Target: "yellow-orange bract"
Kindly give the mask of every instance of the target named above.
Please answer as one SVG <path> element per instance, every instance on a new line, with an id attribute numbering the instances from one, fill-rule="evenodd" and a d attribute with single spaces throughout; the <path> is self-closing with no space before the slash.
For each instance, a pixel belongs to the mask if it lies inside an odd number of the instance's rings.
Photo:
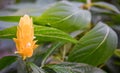
<path id="1" fill-rule="evenodd" d="M 20 54 L 23 58 L 24 61 L 26 58 L 27 57 L 31 57 L 33 53 L 34 49 L 38 46 L 34 43 L 36 43 L 36 41 L 34 41 L 34 30 L 33 26 L 32 17 L 31 19 L 28 15 L 24 15 L 24 16 L 20 18 L 20 21 L 17 27 L 17 33 L 16 34 L 17 38 L 13 38 L 14 42 L 16 43 L 16 47 L 17 49 L 16 53 Z"/>

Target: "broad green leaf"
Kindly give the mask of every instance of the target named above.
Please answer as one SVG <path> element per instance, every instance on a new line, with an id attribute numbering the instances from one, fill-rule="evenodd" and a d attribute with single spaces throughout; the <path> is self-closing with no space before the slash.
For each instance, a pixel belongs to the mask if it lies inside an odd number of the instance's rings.
<path id="1" fill-rule="evenodd" d="M 66 42 L 70 41 L 69 42 L 77 43 L 77 41 L 71 37 L 71 36 L 64 32 L 55 28 L 45 27 L 41 26 L 37 26 L 35 29 L 35 35 L 37 39 L 38 37 L 38 40 L 43 41 L 68 41 Z"/>
<path id="2" fill-rule="evenodd" d="M 61 41 L 68 42 L 77 43 L 77 41 L 69 35 L 66 33 L 62 31 L 55 28 L 40 26 L 35 26 L 34 28 L 35 36 L 38 41 L 38 43 L 41 42 L 46 42 L 57 41 Z M 17 29 L 16 31 L 16 26 L 14 27 L 8 28 L 0 31 L 0 38 L 4 38 L 11 39 L 16 37 L 16 33 Z"/>
<path id="3" fill-rule="evenodd" d="M 19 22 L 20 18 L 21 17 L 23 16 L 0 16 L 0 21 L 11 22 Z M 38 17 L 36 16 L 31 16 L 33 19 L 33 23 L 34 21 L 34 19 Z"/>
<path id="4" fill-rule="evenodd" d="M 107 73 L 105 72 L 104 71 L 100 69 L 86 64 L 80 63 L 69 63 L 65 62 L 65 63 L 53 65 L 49 65 L 48 67 L 52 69 L 57 73 Z"/>
<path id="5" fill-rule="evenodd" d="M 33 71 L 32 73 L 46 73 L 44 70 L 32 63 L 28 63 Z"/>
<path id="6" fill-rule="evenodd" d="M 93 6 L 97 6 L 100 7 L 105 8 L 114 12 L 119 13 L 120 13 L 120 10 L 119 12 L 118 8 L 111 4 L 104 2 L 97 2 L 93 3 Z"/>
<path id="7" fill-rule="evenodd" d="M 76 30 L 88 28 L 91 20 L 91 16 L 90 12 L 86 10 L 82 10 L 76 6 L 75 6 L 68 2 L 64 1 L 60 2 L 59 2 L 55 4 L 49 8 L 39 17 L 34 19 L 35 24 L 39 24 L 51 26 L 62 30 L 66 32 L 71 32 Z"/>
<path id="8" fill-rule="evenodd" d="M 106 62 L 106 60 L 110 58 L 117 46 L 117 43 L 118 39 L 116 33 L 109 27 L 105 24 L 101 22 L 99 22 L 92 30 L 87 33 L 80 39 L 78 44 L 76 44 L 70 53 L 68 59 L 68 61 L 74 62 L 78 62 L 85 63 L 96 66 L 105 62 Z"/>
<path id="9" fill-rule="evenodd" d="M 0 21 L 13 22 L 19 22 L 21 16 L 0 16 Z"/>
<path id="10" fill-rule="evenodd" d="M 5 69 L 3 68 L 7 67 L 17 60 L 17 56 L 6 56 L 0 59 L 0 70 Z"/>

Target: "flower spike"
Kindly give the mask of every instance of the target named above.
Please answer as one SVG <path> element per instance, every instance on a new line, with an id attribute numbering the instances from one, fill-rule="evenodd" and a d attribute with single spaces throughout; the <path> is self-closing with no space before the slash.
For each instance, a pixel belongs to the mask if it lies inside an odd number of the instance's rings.
<path id="1" fill-rule="evenodd" d="M 31 18 L 27 15 L 23 15 L 25 16 L 21 17 L 19 23 L 17 27 L 17 33 L 16 34 L 17 38 L 13 38 L 13 39 L 16 44 L 17 51 L 15 52 L 21 55 L 24 61 L 27 57 L 31 57 L 33 54 L 33 50 L 39 45 L 34 44 L 37 42 L 35 41 L 34 40 L 34 29 L 33 25 L 32 18 Z"/>

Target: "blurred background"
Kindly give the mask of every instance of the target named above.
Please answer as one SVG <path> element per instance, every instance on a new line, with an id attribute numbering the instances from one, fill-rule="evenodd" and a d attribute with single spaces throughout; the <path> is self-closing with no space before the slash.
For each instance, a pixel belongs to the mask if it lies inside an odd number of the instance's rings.
<path id="1" fill-rule="evenodd" d="M 0 0 L 0 16 L 21 16 L 25 14 L 29 14 L 31 16 L 40 16 L 44 10 L 45 10 L 54 3 L 58 2 L 59 1 L 63 1 L 61 0 Z M 118 49 L 120 48 L 120 15 L 119 11 L 118 13 L 112 13 L 108 10 L 104 8 L 98 7 L 100 8 L 94 7 L 93 6 L 90 10 L 92 14 L 93 18 L 92 16 L 92 23 L 95 24 L 100 21 L 102 21 L 106 23 L 115 30 L 118 35 L 119 41 L 117 50 Z M 13 41 L 9 39 L 0 39 L 0 58 L 4 56 L 10 55 L 14 55 L 15 47 L 15 45 Z M 101 67 L 109 73 L 120 73 L 120 57 L 115 55 L 114 54 L 112 58 L 111 56 L 111 59 L 107 62 L 105 63 L 107 64 L 103 67 Z M 106 2 L 113 5 L 119 10 L 120 10 L 120 0 L 92 0 L 92 2 Z M 19 24 L 17 23 L 10 22 L 8 23 L 9 22 L 0 21 L 0 30 L 13 26 Z M 86 4 L 86 0 L 62 0 L 65 1 L 69 1 L 78 6 L 83 5 L 85 2 Z M 11 67 L 10 66 L 7 70 L 6 72 L 6 70 L 2 71 L 0 71 L 0 73 L 14 73 L 12 72 L 16 70 L 14 68 L 13 71 L 10 71 Z"/>

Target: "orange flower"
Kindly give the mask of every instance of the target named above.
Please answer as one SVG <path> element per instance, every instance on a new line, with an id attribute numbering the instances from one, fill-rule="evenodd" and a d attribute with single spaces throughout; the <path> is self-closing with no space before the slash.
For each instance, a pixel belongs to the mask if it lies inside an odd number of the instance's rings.
<path id="1" fill-rule="evenodd" d="M 31 57 L 33 53 L 33 50 L 39 45 L 34 44 L 37 42 L 35 41 L 34 40 L 34 30 L 33 26 L 32 17 L 31 19 L 28 15 L 24 15 L 24 16 L 20 18 L 20 21 L 18 26 L 17 27 L 17 31 L 16 35 L 17 33 L 17 38 L 13 38 L 13 39 L 16 44 L 17 49 L 16 53 L 20 54 L 23 58 L 24 61 L 26 58 L 27 57 Z"/>

